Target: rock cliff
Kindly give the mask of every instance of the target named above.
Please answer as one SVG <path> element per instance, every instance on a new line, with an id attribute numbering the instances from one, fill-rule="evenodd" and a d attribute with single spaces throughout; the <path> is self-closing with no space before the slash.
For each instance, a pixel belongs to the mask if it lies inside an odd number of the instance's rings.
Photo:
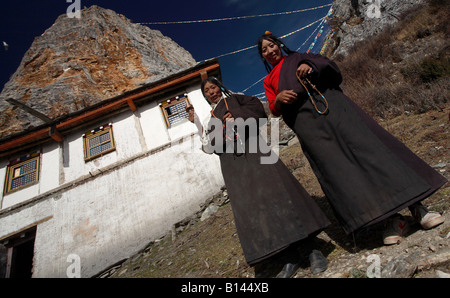
<path id="1" fill-rule="evenodd" d="M 331 22 L 331 26 L 338 29 L 333 41 L 334 56 L 341 54 L 345 56 L 350 48 L 357 42 L 379 33 L 387 26 L 392 25 L 397 22 L 402 14 L 418 5 L 423 4 L 426 0 L 406 0 L 402 1 L 390 0 L 335 0 L 333 4 L 334 16 Z"/>
<path id="2" fill-rule="evenodd" d="M 160 32 L 132 22 L 124 16 L 97 6 L 92 6 L 83 10 L 81 19 L 69 18 L 64 14 L 58 17 L 54 24 L 40 36 L 36 38 L 23 58 L 19 67 L 5 86 L 0 96 L 0 139 L 12 134 L 43 124 L 41 120 L 8 103 L 5 99 L 12 98 L 53 119 L 81 109 L 136 88 L 143 84 L 152 82 L 195 65 L 195 61 L 191 54 L 167 37 L 163 36 Z"/>

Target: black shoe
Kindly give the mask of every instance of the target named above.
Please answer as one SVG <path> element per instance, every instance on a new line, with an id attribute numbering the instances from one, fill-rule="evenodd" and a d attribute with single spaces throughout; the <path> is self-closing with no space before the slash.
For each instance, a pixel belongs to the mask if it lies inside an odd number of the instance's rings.
<path id="1" fill-rule="evenodd" d="M 313 250 L 309 257 L 311 268 L 311 270 L 313 274 L 317 274 L 325 271 L 327 268 L 328 263 L 327 260 L 320 251 L 316 250 Z"/>
<path id="2" fill-rule="evenodd" d="M 289 263 L 285 264 L 281 272 L 277 274 L 276 278 L 289 278 L 293 276 L 299 267 L 299 264 L 297 263 Z"/>

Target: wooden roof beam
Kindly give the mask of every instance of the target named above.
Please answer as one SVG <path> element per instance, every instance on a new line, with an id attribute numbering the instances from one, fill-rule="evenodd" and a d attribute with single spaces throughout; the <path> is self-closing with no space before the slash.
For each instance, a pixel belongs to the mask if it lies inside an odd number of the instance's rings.
<path id="1" fill-rule="evenodd" d="M 63 141 L 63 137 L 61 133 L 57 130 L 55 126 L 51 126 L 49 129 L 49 136 L 54 140 L 57 142 L 61 142 Z"/>
<path id="2" fill-rule="evenodd" d="M 128 99 L 127 101 L 128 105 L 130 108 L 132 112 L 136 112 L 137 110 L 136 104 L 135 106 L 133 99 L 132 101 L 132 99 Z"/>

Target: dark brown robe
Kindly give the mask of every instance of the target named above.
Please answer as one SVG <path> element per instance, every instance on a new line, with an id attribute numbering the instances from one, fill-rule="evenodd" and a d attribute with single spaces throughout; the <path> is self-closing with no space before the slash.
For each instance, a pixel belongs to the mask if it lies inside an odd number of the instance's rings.
<path id="1" fill-rule="evenodd" d="M 304 152 L 327 197 L 344 229 L 348 233 L 382 220 L 411 205 L 426 198 L 448 181 L 413 153 L 403 144 L 380 126 L 339 89 L 342 78 L 339 69 L 335 63 L 320 55 L 295 53 L 287 56 L 280 70 L 278 90 L 293 90 L 299 94 L 297 102 L 291 105 L 282 105 L 283 118 L 290 128 L 297 134 Z M 315 82 L 326 98 L 329 104 L 329 111 L 324 115 L 319 115 L 314 108 L 305 91 L 296 76 L 297 67 L 303 63 L 309 64 L 313 69 L 312 81 Z M 316 94 L 315 99 L 321 98 Z"/>
<path id="2" fill-rule="evenodd" d="M 306 238 L 310 235 L 321 230 L 331 224 L 318 206 L 279 158 L 274 164 L 261 164 L 261 157 L 271 153 L 263 154 L 259 149 L 257 153 L 249 153 L 249 138 L 247 133 L 241 143 L 245 144 L 246 152 L 242 154 L 237 151 L 232 153 L 219 153 L 222 172 L 231 203 L 238 235 L 247 263 L 253 265 L 279 252 L 291 244 Z M 235 119 L 240 118 L 244 120 L 251 118 L 257 119 L 266 118 L 266 114 L 260 100 L 255 97 L 234 94 L 226 99 L 228 110 L 223 100 L 214 108 L 214 115 L 220 120 L 229 110 Z M 237 141 L 225 143 L 236 149 Z M 268 152 L 266 142 L 262 152 Z"/>

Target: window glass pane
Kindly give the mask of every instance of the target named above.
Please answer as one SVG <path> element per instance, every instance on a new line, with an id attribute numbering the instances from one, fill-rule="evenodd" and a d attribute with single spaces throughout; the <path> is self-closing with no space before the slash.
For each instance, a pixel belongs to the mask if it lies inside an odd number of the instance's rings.
<path id="1" fill-rule="evenodd" d="M 188 118 L 188 114 L 185 110 L 186 105 L 186 101 L 184 100 L 170 107 L 166 108 L 168 115 L 169 115 L 168 120 L 170 125 L 172 125 L 183 120 L 184 118 Z"/>
<path id="2" fill-rule="evenodd" d="M 92 137 L 94 138 L 89 139 L 89 147 L 93 147 L 98 145 L 100 143 L 100 139 L 97 135 L 97 137 Z"/>
<path id="3" fill-rule="evenodd" d="M 96 146 L 98 147 L 91 148 L 90 151 L 90 156 L 93 156 L 101 153 L 102 152 L 101 150 L 101 146 Z"/>
<path id="4" fill-rule="evenodd" d="M 26 163 L 20 167 L 20 174 L 22 175 L 30 172 L 35 170 L 36 169 L 36 165 L 37 161 L 35 160 L 29 161 L 31 162 Z"/>
<path id="5" fill-rule="evenodd" d="M 112 148 L 111 142 L 108 142 L 101 145 L 101 150 L 102 152 L 108 150 Z"/>
<path id="6" fill-rule="evenodd" d="M 35 171 L 22 176 L 21 176 L 12 180 L 11 190 L 13 190 L 21 186 L 23 186 L 36 181 L 36 176 L 37 172 Z"/>
<path id="7" fill-rule="evenodd" d="M 104 134 L 103 134 L 99 136 L 100 142 L 101 143 L 103 143 L 110 140 L 110 134 L 109 132 Z"/>

